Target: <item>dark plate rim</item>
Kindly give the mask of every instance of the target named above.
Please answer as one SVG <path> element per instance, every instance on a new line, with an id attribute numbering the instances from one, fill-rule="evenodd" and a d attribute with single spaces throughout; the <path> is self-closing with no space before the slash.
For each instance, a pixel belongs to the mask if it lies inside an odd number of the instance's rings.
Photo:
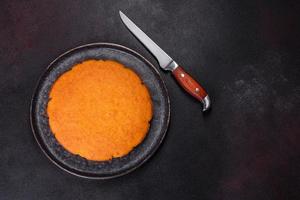
<path id="1" fill-rule="evenodd" d="M 133 50 L 129 48 L 119 44 L 102 42 L 98 42 L 94 43 L 91 43 L 78 46 L 67 51 L 61 54 L 52 61 L 43 72 L 40 76 L 35 87 L 34 92 L 31 98 L 30 107 L 30 123 L 34 138 L 42 151 L 47 158 L 59 168 L 68 173 L 74 175 L 78 177 L 89 179 L 100 180 L 110 179 L 122 176 L 127 174 L 135 170 L 145 163 L 145 162 L 149 160 L 152 155 L 156 152 L 165 137 L 167 131 L 169 126 L 170 120 L 170 101 L 168 91 L 164 81 L 159 72 L 154 66 L 153 64 L 140 54 Z M 145 158 L 139 163 L 133 167 L 119 174 L 112 175 L 108 176 L 98 176 L 94 174 L 90 176 L 82 174 L 79 174 L 73 171 L 66 166 L 62 166 L 58 161 L 53 158 L 50 152 L 47 152 L 47 147 L 44 147 L 41 140 L 37 134 L 35 128 L 35 121 L 33 117 L 35 104 L 35 98 L 39 88 L 41 82 L 44 77 L 44 75 L 57 60 L 69 53 L 75 50 L 86 47 L 92 46 L 99 45 L 115 47 L 127 50 L 147 63 L 154 71 L 161 81 L 163 89 L 166 93 L 167 107 L 168 108 L 167 117 L 164 126 L 164 130 L 161 132 L 162 136 L 157 144 Z"/>

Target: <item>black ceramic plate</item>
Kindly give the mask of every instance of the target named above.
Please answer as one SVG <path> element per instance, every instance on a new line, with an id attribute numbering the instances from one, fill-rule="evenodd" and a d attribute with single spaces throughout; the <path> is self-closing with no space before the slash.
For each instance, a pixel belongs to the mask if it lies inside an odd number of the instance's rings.
<path id="1" fill-rule="evenodd" d="M 50 160 L 62 169 L 68 172 L 81 177 L 100 179 L 112 178 L 126 174 L 135 169 L 145 162 L 154 153 L 161 143 L 165 135 L 169 123 L 170 111 L 169 99 L 165 85 L 157 70 L 153 66 L 150 62 L 134 51 L 123 46 L 109 43 L 95 43 L 78 47 L 63 54 L 52 62 L 40 79 L 31 103 L 31 124 L 35 138 L 42 150 Z M 77 155 L 72 154 L 62 147 L 55 138 L 50 129 L 46 109 L 49 98 L 49 92 L 54 82 L 65 72 L 69 70 L 76 64 L 89 59 L 115 60 L 134 70 L 139 75 L 143 82 L 148 87 L 153 103 L 153 116 L 148 134 L 141 144 L 136 147 L 127 155 L 119 158 L 115 158 L 109 161 L 91 161 Z M 66 98 L 66 104 L 69 102 Z"/>

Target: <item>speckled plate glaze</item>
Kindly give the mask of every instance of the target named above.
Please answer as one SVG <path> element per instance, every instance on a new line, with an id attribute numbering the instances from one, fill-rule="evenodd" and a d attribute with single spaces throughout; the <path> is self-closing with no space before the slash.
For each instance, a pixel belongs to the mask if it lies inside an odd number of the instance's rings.
<path id="1" fill-rule="evenodd" d="M 31 124 L 34 136 L 37 142 L 47 157 L 55 164 L 62 169 L 72 174 L 82 177 L 96 179 L 106 179 L 120 176 L 129 173 L 138 167 L 151 157 L 161 143 L 166 133 L 168 127 L 170 115 L 170 106 L 168 94 L 164 83 L 160 75 L 153 65 L 143 57 L 134 51 L 130 49 L 120 45 L 108 43 L 94 43 L 75 48 L 63 54 L 57 58 L 50 64 L 45 72 L 41 77 L 38 84 L 32 99 L 31 106 Z M 134 70 L 139 75 L 143 82 L 148 88 L 150 92 L 153 104 L 153 116 L 148 134 L 141 144 L 134 148 L 128 155 L 107 161 L 91 161 L 77 155 L 72 154 L 62 147 L 55 138 L 50 129 L 46 110 L 49 97 L 49 93 L 54 82 L 65 72 L 69 70 L 76 64 L 88 59 L 105 60 L 115 60 Z M 69 102 L 66 98 L 66 104 Z"/>

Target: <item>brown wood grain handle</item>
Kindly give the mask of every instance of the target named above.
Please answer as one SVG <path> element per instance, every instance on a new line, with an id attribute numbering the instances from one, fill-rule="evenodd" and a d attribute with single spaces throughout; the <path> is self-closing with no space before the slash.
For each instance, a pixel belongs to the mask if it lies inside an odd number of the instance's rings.
<path id="1" fill-rule="evenodd" d="M 177 81 L 183 88 L 183 89 L 198 100 L 202 102 L 203 104 L 203 111 L 209 109 L 210 105 L 210 101 L 207 93 L 202 86 L 187 73 L 186 73 L 182 67 L 178 66 L 177 68 L 172 71 L 172 73 Z"/>

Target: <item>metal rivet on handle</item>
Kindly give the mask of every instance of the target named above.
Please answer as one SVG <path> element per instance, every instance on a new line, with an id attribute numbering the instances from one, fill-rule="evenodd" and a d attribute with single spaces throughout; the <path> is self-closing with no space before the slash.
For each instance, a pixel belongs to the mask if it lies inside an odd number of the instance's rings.
<path id="1" fill-rule="evenodd" d="M 182 72 L 181 74 L 180 74 L 182 78 L 185 76 Z"/>
<path id="2" fill-rule="evenodd" d="M 199 88 L 196 88 L 195 91 L 198 92 L 200 91 Z"/>

